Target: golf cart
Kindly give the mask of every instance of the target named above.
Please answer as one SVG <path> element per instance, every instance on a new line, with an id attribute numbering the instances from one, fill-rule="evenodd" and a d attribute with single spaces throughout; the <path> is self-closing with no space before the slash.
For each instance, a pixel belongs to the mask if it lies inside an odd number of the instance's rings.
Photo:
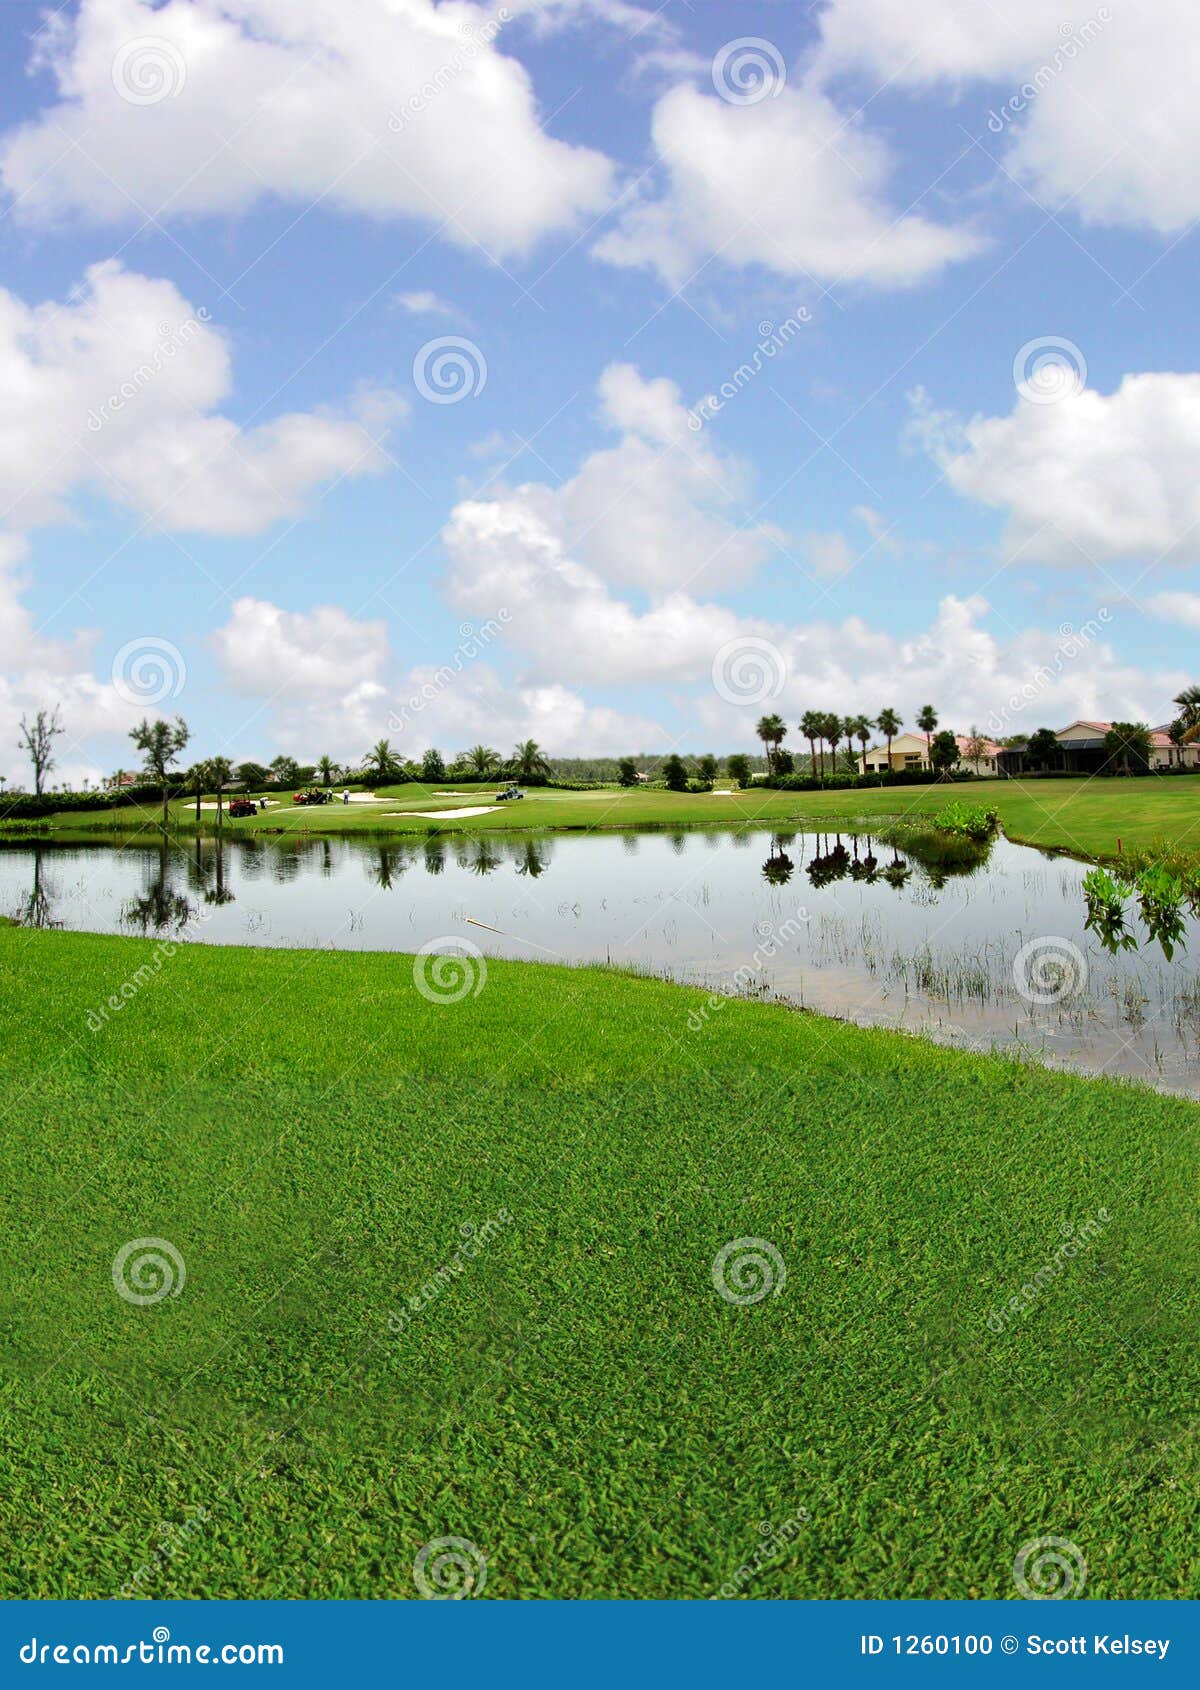
<path id="1" fill-rule="evenodd" d="M 497 794 L 497 803 L 524 799 L 525 795 L 515 784 L 511 783 L 504 790 Z"/>
<path id="2" fill-rule="evenodd" d="M 239 819 L 256 815 L 259 811 L 256 803 L 246 797 L 237 797 L 230 800 L 227 813 L 231 819 Z"/>
<path id="3" fill-rule="evenodd" d="M 294 804 L 299 806 L 324 804 L 329 801 L 330 793 L 325 789 L 313 787 L 294 794 Z"/>

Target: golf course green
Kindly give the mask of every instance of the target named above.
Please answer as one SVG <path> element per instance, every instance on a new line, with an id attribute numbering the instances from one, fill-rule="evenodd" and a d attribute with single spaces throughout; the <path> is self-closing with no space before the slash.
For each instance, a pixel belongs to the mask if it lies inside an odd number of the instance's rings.
<path id="1" fill-rule="evenodd" d="M 612 972 L 489 961 L 449 980 L 431 958 L 214 947 L 19 929 L 0 927 L 4 1190 L 0 1474 L 9 1525 L 0 1548 L 0 1588 L 7 1597 L 414 1597 L 422 1547 L 453 1536 L 487 1597 L 1011 1597 L 1016 1552 L 1043 1535 L 1068 1539 L 1086 1560 L 1088 1597 L 1193 1597 L 1197 1587 L 1197 1110 L 1190 1103 Z M 1195 801 L 1195 784 L 1164 782 L 1164 803 Z"/>

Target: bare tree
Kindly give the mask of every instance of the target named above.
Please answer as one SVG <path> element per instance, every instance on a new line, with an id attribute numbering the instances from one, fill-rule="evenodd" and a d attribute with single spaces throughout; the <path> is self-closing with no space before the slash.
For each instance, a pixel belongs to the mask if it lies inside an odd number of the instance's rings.
<path id="1" fill-rule="evenodd" d="M 39 709 L 31 725 L 22 715 L 20 727 L 21 737 L 17 744 L 27 752 L 34 768 L 34 788 L 36 796 L 42 795 L 46 776 L 56 766 L 53 754 L 53 740 L 65 732 L 59 718 L 58 707 L 51 712 Z"/>

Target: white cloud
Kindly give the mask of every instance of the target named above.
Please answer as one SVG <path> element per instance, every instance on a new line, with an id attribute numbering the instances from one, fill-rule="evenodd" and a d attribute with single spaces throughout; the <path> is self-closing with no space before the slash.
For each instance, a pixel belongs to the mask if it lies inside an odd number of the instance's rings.
<path id="1" fill-rule="evenodd" d="M 232 390 L 230 355 L 225 337 L 167 281 L 141 276 L 110 260 L 93 266 L 67 301 L 29 305 L 0 288 L 0 507 L 8 524 L 20 529 L 64 518 L 70 493 L 87 485 L 168 529 L 235 534 L 256 533 L 281 516 L 296 514 L 322 482 L 381 470 L 388 461 L 375 439 L 402 410 L 402 402 L 387 394 L 360 393 L 345 409 L 286 413 L 244 429 L 216 409 Z"/>
<path id="2" fill-rule="evenodd" d="M 686 85 L 675 86 L 655 105 L 652 140 L 665 172 L 665 187 L 634 204 L 597 246 L 598 255 L 618 265 L 651 267 L 676 288 L 715 257 L 727 267 L 761 266 L 786 277 L 857 281 L 885 286 L 910 285 L 979 250 L 982 243 L 969 231 L 943 226 L 914 211 L 894 213 L 885 198 L 891 163 L 886 147 L 846 118 L 824 93 L 805 82 L 751 105 L 735 105 Z"/>
<path id="3" fill-rule="evenodd" d="M 1164 592 L 1152 595 L 1144 601 L 1144 608 L 1153 616 L 1174 625 L 1194 629 L 1200 629 L 1200 594 L 1188 592 Z"/>
<path id="4" fill-rule="evenodd" d="M 604 581 L 622 583 L 656 596 L 687 588 L 707 591 L 749 580 L 769 556 L 777 531 L 767 524 L 739 525 L 734 514 L 750 483 L 743 467 L 688 429 L 688 413 L 675 384 L 666 379 L 646 380 L 632 365 L 618 364 L 607 367 L 599 383 L 600 421 L 622 435 L 618 443 L 589 455 L 575 476 L 556 487 L 528 482 L 505 496 L 509 506 L 523 510 L 556 541 L 559 549 Z"/>
<path id="5" fill-rule="evenodd" d="M 241 736 L 269 734 L 274 746 L 307 759 L 326 752 L 341 760 L 356 760 L 379 738 L 388 736 L 404 755 L 417 757 L 433 743 L 449 754 L 481 740 L 506 748 L 519 739 L 534 737 L 560 754 L 657 742 L 663 731 L 638 717 L 591 704 L 564 684 L 517 684 L 504 680 L 486 661 L 467 661 L 448 678 L 443 663 L 420 664 L 404 672 L 395 667 L 384 622 L 356 619 L 342 607 L 327 605 L 305 612 L 288 611 L 271 602 L 247 597 L 236 601 L 228 621 L 213 635 L 212 642 L 225 682 L 244 699 L 257 700 L 260 708 L 249 711 Z M 404 707 L 414 696 L 422 701 L 415 714 Z"/>
<path id="6" fill-rule="evenodd" d="M 398 292 L 393 297 L 394 304 L 400 309 L 411 315 L 428 315 L 450 317 L 457 317 L 461 315 L 453 305 L 432 291 Z"/>
<path id="7" fill-rule="evenodd" d="M 338 606 L 319 606 L 308 612 L 287 612 L 272 603 L 247 596 L 235 601 L 228 622 L 213 635 L 213 647 L 229 687 L 243 695 L 257 697 L 275 691 L 314 697 L 356 692 L 363 684 L 378 680 L 390 656 L 386 625 L 379 620 L 358 621 Z"/>
<path id="8" fill-rule="evenodd" d="M 917 394 L 918 428 L 955 491 L 1008 513 L 1007 547 L 1029 561 L 1083 563 L 1137 558 L 1147 564 L 1200 560 L 1200 374 L 1160 372 L 1127 375 L 1113 395 L 1086 389 L 1046 404 L 1019 398 L 1009 417 L 975 417 L 964 425 L 928 407 L 923 395 Z"/>
<path id="9" fill-rule="evenodd" d="M 271 194 L 305 207 L 316 201 L 374 217 L 411 216 L 441 227 L 448 240 L 503 255 L 526 252 L 540 237 L 604 206 L 611 189 L 611 165 L 600 153 L 553 139 L 542 130 L 529 76 L 519 62 L 502 51 L 504 22 L 465 0 L 211 0 L 82 0 L 76 18 L 60 12 L 40 31 L 38 64 L 58 81 L 59 103 L 8 135 L 0 152 L 0 174 L 24 218 L 141 222 L 147 213 L 174 217 L 243 211 Z"/>
<path id="10" fill-rule="evenodd" d="M 961 119 L 992 146 L 1002 146 L 1001 133 L 1013 136 L 1004 163 L 1038 195 L 1057 205 L 1065 201 L 1086 220 L 1177 232 L 1200 213 L 1200 105 L 1194 95 L 1200 76 L 1200 15 L 1191 0 L 1110 0 L 1081 7 L 1069 20 L 1041 0 L 1007 0 L 1004 6 L 928 0 L 916 7 L 903 0 L 832 0 L 821 17 L 823 45 L 816 72 L 827 79 L 851 69 L 911 90 L 970 84 L 988 87 L 975 119 Z"/>
<path id="11" fill-rule="evenodd" d="M 92 630 L 79 630 L 69 639 L 51 639 L 40 633 L 21 596 L 28 583 L 24 570 L 28 547 L 20 537 L 0 533 L 0 770 L 12 788 L 31 784 L 31 768 L 18 747 L 20 718 L 32 719 L 38 710 L 59 711 L 64 734 L 53 746 L 56 766 L 50 775 L 50 785 L 96 782 L 104 768 L 96 758 L 95 740 L 124 736 L 144 712 L 121 696 L 110 681 L 98 681 L 93 672 L 99 636 Z"/>

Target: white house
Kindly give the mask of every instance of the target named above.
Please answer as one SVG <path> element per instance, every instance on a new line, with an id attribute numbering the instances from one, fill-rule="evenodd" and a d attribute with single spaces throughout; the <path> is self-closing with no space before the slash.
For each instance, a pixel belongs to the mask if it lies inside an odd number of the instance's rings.
<path id="1" fill-rule="evenodd" d="M 930 769 L 928 739 L 923 733 L 905 732 L 892 737 L 890 768 L 894 771 Z M 958 767 L 982 776 L 995 776 L 999 771 L 999 761 L 1004 749 L 994 742 L 982 737 L 983 752 L 978 758 L 970 759 L 966 756 L 969 740 L 967 735 L 955 734 L 961 760 Z M 884 773 L 889 769 L 887 743 L 868 750 L 859 760 L 860 770 L 870 773 Z"/>

